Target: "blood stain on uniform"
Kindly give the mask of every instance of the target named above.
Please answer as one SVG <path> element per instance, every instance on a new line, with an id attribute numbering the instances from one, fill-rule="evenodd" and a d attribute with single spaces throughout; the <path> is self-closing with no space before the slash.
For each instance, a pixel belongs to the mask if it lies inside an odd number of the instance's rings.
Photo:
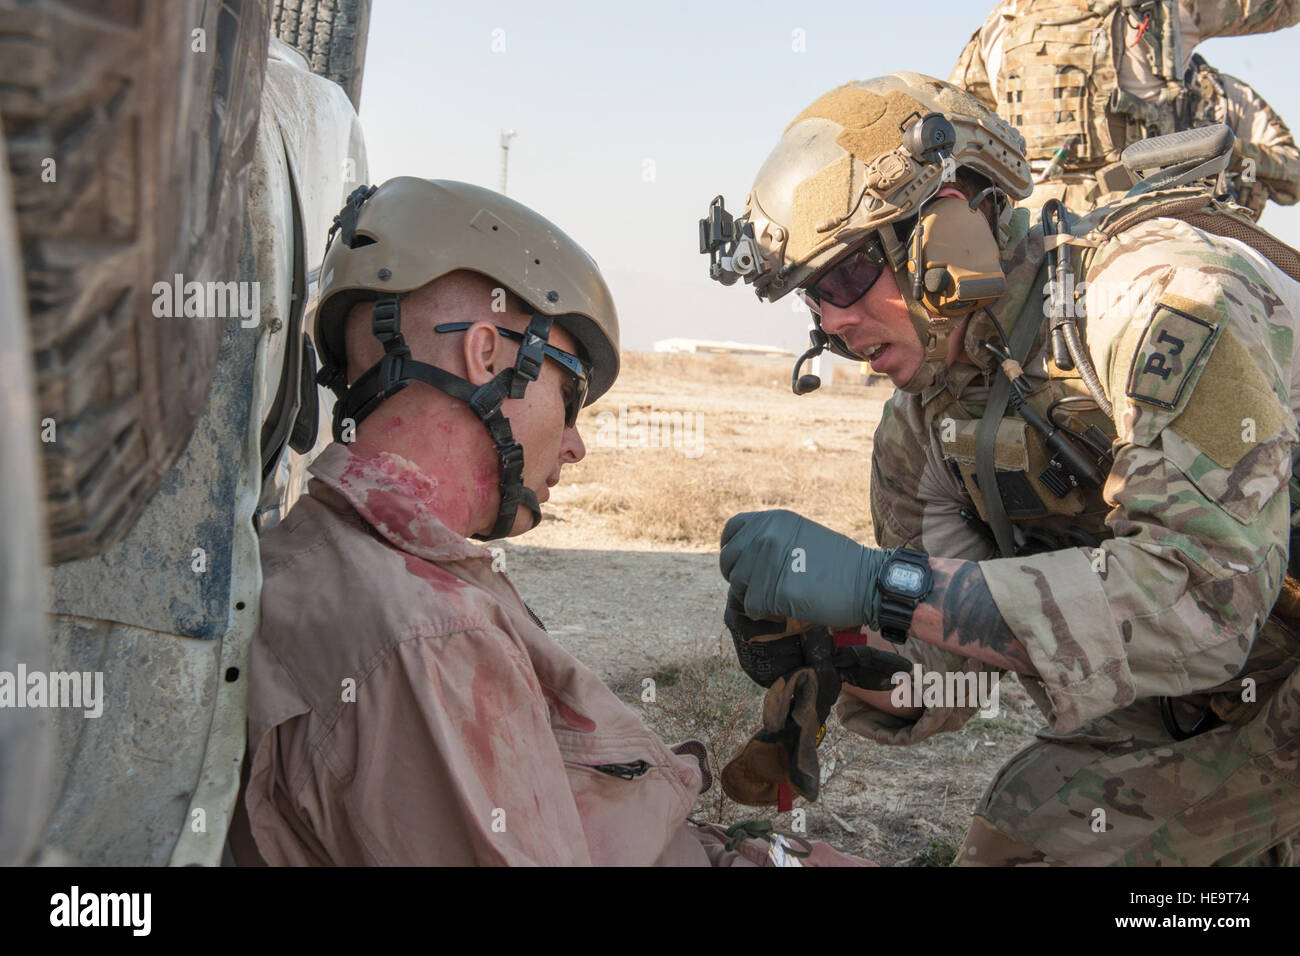
<path id="1" fill-rule="evenodd" d="M 413 521 L 413 516 L 408 499 L 394 492 L 376 488 L 371 488 L 366 492 L 364 510 L 365 516 L 377 527 L 387 528 L 392 533 L 406 539 L 413 539 L 415 543 L 432 547 L 434 543 L 431 531 L 424 523 Z"/>
<path id="2" fill-rule="evenodd" d="M 596 725 L 593 721 L 577 712 L 560 700 L 557 694 L 549 688 L 542 687 L 543 693 L 547 700 L 553 704 L 557 715 L 569 726 L 581 732 L 590 733 L 596 731 Z"/>
<path id="3" fill-rule="evenodd" d="M 460 729 L 465 741 L 467 754 L 481 778 L 486 779 L 495 775 L 498 761 L 493 746 L 493 739 L 507 736 L 508 727 L 503 721 L 507 712 L 499 698 L 499 688 L 490 667 L 481 665 L 476 667 L 471 686 L 471 692 L 474 703 L 474 719 L 462 722 Z"/>
<path id="4" fill-rule="evenodd" d="M 464 587 L 464 582 L 450 573 L 414 555 L 405 554 L 405 561 L 408 572 L 428 582 L 435 591 L 444 592 L 449 588 L 459 588 Z"/>

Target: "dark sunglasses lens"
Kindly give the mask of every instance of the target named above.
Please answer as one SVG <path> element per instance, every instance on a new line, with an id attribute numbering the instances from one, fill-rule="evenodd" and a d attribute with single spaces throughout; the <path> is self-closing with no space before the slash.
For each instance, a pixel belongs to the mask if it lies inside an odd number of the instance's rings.
<path id="1" fill-rule="evenodd" d="M 588 386 L 586 377 L 575 377 L 572 384 L 572 391 L 566 390 L 565 414 L 566 418 L 566 427 L 571 428 L 576 425 L 578 415 L 586 400 Z"/>
<path id="2" fill-rule="evenodd" d="M 870 261 L 864 252 L 855 252 L 825 275 L 809 291 L 817 300 L 826 301 L 839 308 L 846 308 L 852 305 L 868 292 L 883 272 L 883 267 Z"/>

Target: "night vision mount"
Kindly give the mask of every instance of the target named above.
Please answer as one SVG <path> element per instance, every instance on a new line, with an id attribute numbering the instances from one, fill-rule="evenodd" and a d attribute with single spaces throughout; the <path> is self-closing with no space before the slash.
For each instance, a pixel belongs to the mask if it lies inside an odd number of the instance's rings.
<path id="1" fill-rule="evenodd" d="M 710 204 L 706 217 L 699 221 L 700 252 L 710 256 L 709 276 L 713 279 L 729 286 L 741 278 L 755 276 L 762 272 L 762 258 L 755 241 L 752 225 L 742 217 L 738 220 L 726 211 L 723 197 L 719 194 Z"/>
<path id="2" fill-rule="evenodd" d="M 700 252 L 710 257 L 709 276 L 729 287 L 739 279 L 760 275 L 764 270 L 751 224 L 742 217 L 738 220 L 726 210 L 723 197 L 719 194 L 710 204 L 707 216 L 699 221 Z M 831 336 L 821 329 L 819 317 L 814 313 L 814 326 L 810 331 L 810 348 L 797 360 L 792 376 L 792 389 L 798 396 L 820 388 L 821 380 L 816 374 L 801 375 L 800 371 L 805 363 L 827 350 L 846 357 L 857 359 L 837 336 Z"/>

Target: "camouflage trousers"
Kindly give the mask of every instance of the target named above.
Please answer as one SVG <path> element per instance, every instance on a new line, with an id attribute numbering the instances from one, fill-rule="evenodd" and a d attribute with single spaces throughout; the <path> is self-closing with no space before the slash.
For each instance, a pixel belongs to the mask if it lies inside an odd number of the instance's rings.
<path id="1" fill-rule="evenodd" d="M 1000 770 L 980 803 L 953 865 L 1300 865 L 1300 672 L 1297 668 L 1284 679 L 1245 724 L 1223 724 L 1186 740 L 1175 740 L 1165 728 L 1157 699 L 1144 699 L 1066 735 L 1043 731 Z"/>

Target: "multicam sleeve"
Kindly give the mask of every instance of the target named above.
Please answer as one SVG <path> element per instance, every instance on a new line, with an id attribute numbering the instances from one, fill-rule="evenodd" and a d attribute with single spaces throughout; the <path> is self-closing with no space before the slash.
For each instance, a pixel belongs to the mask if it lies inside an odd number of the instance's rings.
<path id="1" fill-rule="evenodd" d="M 1100 547 L 983 562 L 984 577 L 1006 622 L 1025 646 L 1051 701 L 1053 728 L 1062 733 L 1142 697 L 1186 694 L 1224 683 L 1237 673 L 1279 593 L 1287 562 L 1289 507 L 1287 490 L 1297 429 L 1288 401 L 1294 319 L 1250 257 L 1175 220 L 1151 220 L 1103 246 L 1087 277 L 1087 329 L 1090 351 L 1113 405 L 1118 432 L 1114 466 L 1103 490 L 1115 536 Z"/>
<path id="2" fill-rule="evenodd" d="M 872 454 L 871 500 L 874 531 L 880 548 L 907 546 L 938 556 L 982 560 L 993 552 L 988 542 L 961 517 L 964 489 L 945 465 L 936 436 L 926 427 L 919 401 L 898 391 L 886 405 L 874 439 Z M 939 732 L 960 729 L 974 714 L 977 708 L 926 708 L 919 718 L 910 719 L 874 708 L 849 692 L 841 695 L 836 715 L 847 729 L 883 744 L 908 744 L 918 742 Z M 910 637 L 899 652 L 929 672 L 972 672 L 995 669 L 943 650 Z"/>
<path id="3" fill-rule="evenodd" d="M 1236 135 L 1241 159 L 1252 163 L 1251 176 L 1267 195 L 1256 202 L 1246 201 L 1260 213 L 1267 198 L 1283 205 L 1294 205 L 1300 197 L 1300 151 L 1285 121 L 1246 83 L 1227 74 L 1219 73 L 1227 99 L 1226 110 L 1227 120 Z M 1243 181 L 1243 192 L 1253 192 L 1248 181 Z"/>
<path id="4" fill-rule="evenodd" d="M 973 34 L 958 59 L 949 78 L 950 83 L 969 92 L 990 109 L 996 110 L 997 104 L 996 97 L 991 84 L 983 54 L 982 43 L 983 28 Z"/>
<path id="5" fill-rule="evenodd" d="M 1199 41 L 1217 36 L 1238 36 L 1273 32 L 1300 23 L 1300 0 L 1181 0 L 1181 4 L 1194 25 L 1194 32 Z"/>

